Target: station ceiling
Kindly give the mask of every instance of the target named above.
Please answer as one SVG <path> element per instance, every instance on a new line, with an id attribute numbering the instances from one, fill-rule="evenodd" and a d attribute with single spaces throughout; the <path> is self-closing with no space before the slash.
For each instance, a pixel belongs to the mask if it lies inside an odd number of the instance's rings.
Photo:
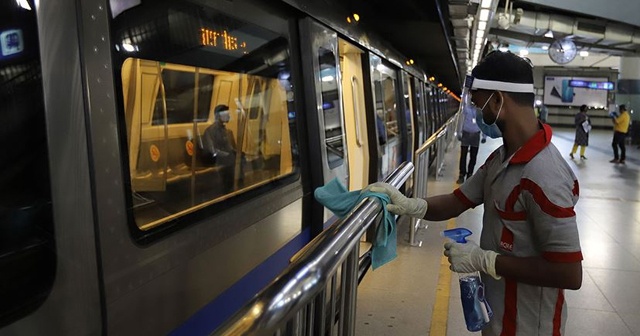
<path id="1" fill-rule="evenodd" d="M 394 48 L 404 55 L 414 60 L 416 65 L 456 94 L 460 93 L 461 81 L 465 74 L 470 71 L 473 64 L 470 60 L 477 26 L 472 23 L 478 19 L 480 0 L 347 0 L 341 3 L 349 11 L 360 14 L 364 25 L 392 43 Z M 578 50 L 621 56 L 640 56 L 640 1 L 636 0 L 612 0 L 608 1 L 594 0 L 517 0 L 508 2 L 511 9 L 506 14 L 510 24 L 506 27 L 498 24 L 498 19 L 504 12 L 508 0 L 492 0 L 488 31 L 484 51 L 496 46 L 513 45 L 529 48 L 544 48 L 557 39 L 566 38 L 573 40 Z M 522 10 L 516 21 L 517 8 Z"/>

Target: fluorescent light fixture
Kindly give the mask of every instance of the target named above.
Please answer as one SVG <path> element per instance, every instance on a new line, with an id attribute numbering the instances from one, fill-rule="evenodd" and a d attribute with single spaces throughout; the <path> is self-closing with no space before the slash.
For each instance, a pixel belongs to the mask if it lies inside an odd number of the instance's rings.
<path id="1" fill-rule="evenodd" d="M 478 30 L 476 33 L 476 40 L 479 39 L 483 39 L 484 37 L 484 35 L 485 31 L 483 30 Z"/>
<path id="2" fill-rule="evenodd" d="M 579 54 L 581 57 L 585 57 L 589 56 L 589 52 L 587 51 L 580 51 Z"/>
<path id="3" fill-rule="evenodd" d="M 544 37 L 551 38 L 555 37 L 554 36 L 552 31 L 550 30 L 548 30 L 547 33 L 545 33 Z"/>
<path id="4" fill-rule="evenodd" d="M 481 21 L 488 21 L 490 11 L 488 10 L 490 9 L 481 9 L 479 19 Z"/>
<path id="5" fill-rule="evenodd" d="M 500 47 L 497 49 L 502 52 L 506 52 L 509 51 L 509 48 L 504 46 Z"/>
<path id="6" fill-rule="evenodd" d="M 478 30 L 485 30 L 487 25 L 487 22 L 485 21 L 480 21 L 478 24 Z"/>
<path id="7" fill-rule="evenodd" d="M 32 9 L 28 2 L 25 0 L 16 0 L 17 5 L 22 8 L 27 10 L 31 11 Z"/>
<path id="8" fill-rule="evenodd" d="M 484 8 L 490 8 L 492 4 L 492 0 L 482 0 L 481 7 Z"/>
<path id="9" fill-rule="evenodd" d="M 549 46 L 548 45 L 544 45 L 540 48 L 542 48 L 542 50 L 548 50 L 549 48 Z"/>
<path id="10" fill-rule="evenodd" d="M 136 47 L 131 44 L 126 42 L 123 42 L 122 45 L 123 49 L 128 52 L 132 52 L 136 51 Z"/>
<path id="11" fill-rule="evenodd" d="M 324 82 L 330 82 L 334 80 L 334 77 L 330 75 L 326 75 L 328 76 L 324 76 L 320 79 Z"/>
<path id="12" fill-rule="evenodd" d="M 521 49 L 519 52 L 520 56 L 527 56 L 529 53 L 530 52 L 526 49 Z"/>

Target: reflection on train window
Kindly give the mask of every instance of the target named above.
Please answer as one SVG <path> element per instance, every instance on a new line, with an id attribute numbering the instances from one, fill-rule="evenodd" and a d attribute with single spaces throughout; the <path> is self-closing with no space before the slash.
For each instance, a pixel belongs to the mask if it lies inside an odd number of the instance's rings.
<path id="1" fill-rule="evenodd" d="M 274 182 L 297 171 L 298 166 L 294 131 L 293 88 L 290 82 L 289 46 L 287 38 L 264 28 L 227 16 L 208 8 L 180 2 L 163 2 L 158 6 L 145 3 L 125 11 L 116 17 L 112 26 L 117 40 L 124 42 L 116 48 L 115 61 L 120 71 L 122 90 L 122 115 L 125 120 L 133 216 L 139 229 L 147 230 L 210 205 Z"/>
<path id="2" fill-rule="evenodd" d="M 337 82 L 338 81 L 336 69 L 336 58 L 333 51 L 323 48 L 318 48 L 322 98 L 322 104 L 325 136 L 326 152 L 328 164 L 331 169 L 335 168 L 343 164 L 344 156 L 344 147 L 342 127 L 342 118 L 341 107 Z"/>
<path id="3" fill-rule="evenodd" d="M 414 94 L 410 86 L 410 80 L 409 76 L 405 73 L 402 74 L 403 86 L 403 109 L 405 112 L 405 119 L 407 134 L 409 141 L 409 146 L 407 146 L 407 151 L 406 158 L 412 158 L 412 152 L 411 154 L 413 139 L 412 114 L 412 110 L 416 110 L 416 106 L 413 103 Z"/>
<path id="4" fill-rule="evenodd" d="M 396 94 L 397 79 L 395 70 L 381 63 L 380 58 L 371 55 L 371 67 L 376 113 L 376 121 L 378 137 L 378 142 L 381 148 L 380 169 L 381 178 L 385 177 L 401 164 L 401 146 L 402 142 L 401 135 L 399 131 L 397 99 Z"/>
<path id="5" fill-rule="evenodd" d="M 161 90 L 158 90 L 153 115 L 152 125 L 162 125 L 165 121 L 169 124 L 191 123 L 194 119 L 200 122 L 208 120 L 209 108 L 208 104 L 211 100 L 213 81 L 213 76 L 209 74 L 199 74 L 198 83 L 198 102 L 195 116 L 194 113 L 194 99 L 193 101 L 196 80 L 193 73 L 182 71 L 177 71 L 170 69 L 165 69 L 162 72 L 162 81 L 164 89 L 165 98 L 163 99 Z M 166 119 L 163 113 L 165 106 L 167 113 Z"/>
<path id="6" fill-rule="evenodd" d="M 56 266 L 56 260 L 51 198 L 44 102 L 36 16 L 34 2 L 30 1 L 0 1 L 0 102 L 0 114 L 2 126 L 0 130 L 0 328 L 31 313 L 46 299 L 52 287 Z"/>

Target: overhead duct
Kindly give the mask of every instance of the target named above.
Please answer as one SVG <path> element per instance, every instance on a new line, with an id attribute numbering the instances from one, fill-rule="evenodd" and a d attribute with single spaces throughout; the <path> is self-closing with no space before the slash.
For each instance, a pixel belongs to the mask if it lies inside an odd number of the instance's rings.
<path id="1" fill-rule="evenodd" d="M 564 35 L 572 35 L 577 38 L 598 40 L 600 44 L 606 45 L 611 44 L 640 44 L 640 31 L 620 25 L 609 23 L 603 23 L 595 21 L 591 21 L 559 15 L 552 15 L 527 11 L 524 11 L 517 28 L 532 28 L 543 33 L 550 30 L 555 34 Z"/>

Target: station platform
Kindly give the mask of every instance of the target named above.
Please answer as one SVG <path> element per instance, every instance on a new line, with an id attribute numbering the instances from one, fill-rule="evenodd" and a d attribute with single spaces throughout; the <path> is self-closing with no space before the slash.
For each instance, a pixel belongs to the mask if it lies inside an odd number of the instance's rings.
<path id="1" fill-rule="evenodd" d="M 627 145 L 626 165 L 609 163 L 613 156 L 611 145 L 613 131 L 593 130 L 590 136 L 590 144 L 585 153 L 587 160 L 580 160 L 578 153 L 572 161 L 569 156 L 573 143 L 574 129 L 554 128 L 552 141 L 564 156 L 578 178 L 580 185 L 580 198 L 575 208 L 584 259 L 582 288 L 576 291 L 566 290 L 565 297 L 568 307 L 568 319 L 564 334 L 570 336 L 613 335 L 617 336 L 640 335 L 640 233 L 640 150 L 635 146 Z M 398 224 L 398 258 L 378 269 L 369 271 L 358 288 L 356 335 L 420 335 L 445 336 L 480 335 L 466 331 L 459 294 L 458 275 L 449 271 L 447 259 L 442 256 L 444 239 L 439 233 L 448 227 L 459 226 L 470 228 L 475 234 L 469 238 L 477 242 L 481 231 L 483 207 L 479 206 L 464 213 L 458 218 L 442 222 L 426 222 L 428 227 L 417 232 L 417 240 L 422 242 L 421 247 L 409 246 L 409 221 L 403 218 Z M 457 186 L 455 182 L 458 176 L 459 147 L 456 142 L 450 146 L 445 158 L 445 165 L 440 178 L 429 177 L 429 195 L 449 193 Z M 494 149 L 501 145 L 502 139 L 489 140 L 479 148 L 477 169 Z"/>

